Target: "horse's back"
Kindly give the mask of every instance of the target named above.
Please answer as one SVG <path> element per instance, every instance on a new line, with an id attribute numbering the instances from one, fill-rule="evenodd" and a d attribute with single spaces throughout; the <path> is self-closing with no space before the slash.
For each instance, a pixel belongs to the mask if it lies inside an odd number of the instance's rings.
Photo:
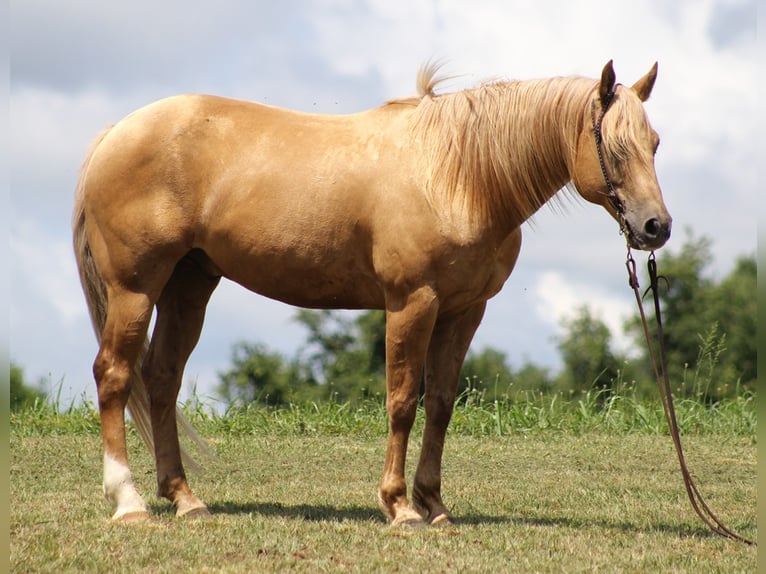
<path id="1" fill-rule="evenodd" d="M 350 191 L 372 190 L 383 172 L 391 174 L 390 166 L 404 167 L 401 160 L 409 155 L 402 151 L 402 140 L 406 125 L 389 115 L 384 117 L 372 111 L 348 115 L 309 114 L 257 103 L 205 95 L 182 95 L 164 99 L 148 105 L 127 116 L 113 127 L 95 151 L 89 170 L 88 193 L 131 198 L 173 194 L 178 201 L 195 203 L 198 210 L 212 209 L 216 200 L 236 207 L 253 199 L 274 201 L 273 190 L 278 189 L 290 211 L 295 211 L 295 202 L 307 197 L 311 200 L 347 201 Z"/>

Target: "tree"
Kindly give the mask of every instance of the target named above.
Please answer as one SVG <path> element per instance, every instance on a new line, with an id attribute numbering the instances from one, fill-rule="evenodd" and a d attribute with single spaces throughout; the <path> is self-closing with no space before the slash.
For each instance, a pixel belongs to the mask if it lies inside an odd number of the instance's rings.
<path id="1" fill-rule="evenodd" d="M 19 410 L 32 405 L 37 401 L 44 401 L 47 396 L 42 392 L 36 388 L 27 385 L 24 380 L 23 368 L 11 361 L 10 370 L 10 406 L 11 410 Z"/>
<path id="2" fill-rule="evenodd" d="M 384 311 L 375 310 L 360 314 L 357 320 L 361 346 L 366 350 L 368 359 L 368 368 L 369 372 L 384 376 L 386 367 L 386 320 Z"/>
<path id="3" fill-rule="evenodd" d="M 740 388 L 754 388 L 756 376 L 756 333 L 757 315 L 756 292 L 756 263 L 754 257 L 740 257 L 731 273 L 717 284 L 706 271 L 712 260 L 711 240 L 705 237 L 695 238 L 689 231 L 678 253 L 664 250 L 658 255 L 658 272 L 668 280 L 661 281 L 659 290 L 668 373 L 673 386 L 686 396 L 703 395 L 706 400 L 713 401 L 736 392 L 738 381 Z M 641 348 L 646 349 L 643 333 L 637 318 L 627 323 Z M 653 376 L 646 350 L 642 361 L 647 379 Z M 648 320 L 653 323 L 653 310 L 647 309 Z"/>
<path id="4" fill-rule="evenodd" d="M 469 352 L 461 369 L 458 385 L 458 396 L 470 389 L 474 389 L 484 394 L 485 399 L 493 400 L 507 395 L 513 380 L 512 369 L 508 366 L 506 354 L 498 350 L 490 348 L 486 348 L 479 352 Z"/>
<path id="5" fill-rule="evenodd" d="M 711 241 L 706 238 L 694 238 L 690 233 L 677 254 L 664 249 L 658 257 L 658 271 L 668 278 L 667 286 L 662 281 L 660 291 L 669 373 L 675 388 L 684 387 L 679 383 L 686 381 L 684 393 L 700 395 L 709 400 L 732 394 L 738 389 L 754 388 L 756 375 L 756 265 L 754 257 L 740 257 L 729 275 L 717 284 L 704 272 L 711 260 Z M 274 405 L 283 405 L 293 401 L 331 399 L 343 402 L 385 396 L 385 312 L 367 311 L 355 315 L 333 310 L 299 310 L 294 318 L 307 330 L 306 343 L 295 358 L 288 360 L 258 344 L 239 343 L 232 351 L 232 369 L 220 374 L 219 395 L 230 403 L 259 401 Z M 551 392 L 558 388 L 584 392 L 594 388 L 611 390 L 627 362 L 612 350 L 612 336 L 607 326 L 586 307 L 581 307 L 572 318 L 564 322 L 564 334 L 557 341 L 563 361 L 563 371 L 553 378 L 547 369 L 527 362 L 516 372 L 511 368 L 504 353 L 491 348 L 469 353 L 460 373 L 458 393 L 470 388 L 478 389 L 487 400 L 528 392 Z M 636 318 L 627 323 L 645 356 L 631 363 L 639 391 L 655 388 L 642 330 Z M 647 311 L 651 322 L 652 306 L 647 304 Z"/>
<path id="6" fill-rule="evenodd" d="M 344 313 L 328 310 L 317 311 L 304 309 L 297 312 L 296 319 L 309 331 L 307 344 L 302 353 L 308 353 L 308 362 L 310 370 L 328 397 L 342 401 L 352 400 L 385 395 L 385 312 L 377 310 L 366 311 L 353 318 Z"/>
<path id="7" fill-rule="evenodd" d="M 329 310 L 319 310 L 299 309 L 293 318 L 308 330 L 307 344 L 302 351 L 308 354 L 307 361 L 316 379 L 323 382 L 325 376 L 332 366 L 338 360 L 338 356 L 346 354 L 354 343 L 353 326 L 351 319 L 335 311 Z"/>
<path id="8" fill-rule="evenodd" d="M 222 400 L 230 404 L 237 402 L 245 404 L 255 401 L 271 405 L 283 405 L 297 401 L 328 399 L 344 402 L 385 395 L 385 314 L 381 311 L 371 311 L 363 313 L 354 318 L 345 313 L 327 310 L 316 311 L 301 309 L 294 318 L 308 330 L 306 344 L 291 361 L 279 354 L 268 350 L 263 344 L 239 343 L 232 350 L 232 368 L 219 374 L 220 383 L 216 391 Z"/>
<path id="9" fill-rule="evenodd" d="M 514 373 L 513 392 L 513 397 L 529 392 L 550 393 L 555 389 L 555 382 L 550 373 L 549 369 L 536 365 L 527 359 L 518 370 Z"/>
<path id="10" fill-rule="evenodd" d="M 241 342 L 234 346 L 232 352 L 232 368 L 219 374 L 220 383 L 217 389 L 219 396 L 229 404 L 259 402 L 274 406 L 286 406 L 296 397 L 304 398 L 314 392 L 317 383 L 296 363 L 287 363 L 279 353 L 268 351 L 264 345 Z"/>
<path id="11" fill-rule="evenodd" d="M 757 375 L 757 313 L 756 288 L 757 268 L 755 257 L 740 257 L 731 273 L 718 284 L 711 297 L 711 313 L 715 322 L 725 334 L 725 348 L 720 357 L 722 371 L 729 373 L 720 377 L 727 381 L 740 381 L 745 387 L 754 388 Z M 719 394 L 727 394 L 723 389 Z"/>
<path id="12" fill-rule="evenodd" d="M 605 323 L 593 315 L 587 305 L 578 309 L 574 317 L 564 321 L 566 334 L 559 339 L 558 348 L 561 353 L 564 365 L 564 369 L 561 375 L 563 387 L 577 391 L 587 391 L 593 388 L 610 389 L 617 378 L 619 366 L 623 361 L 615 356 L 611 349 L 611 334 Z"/>

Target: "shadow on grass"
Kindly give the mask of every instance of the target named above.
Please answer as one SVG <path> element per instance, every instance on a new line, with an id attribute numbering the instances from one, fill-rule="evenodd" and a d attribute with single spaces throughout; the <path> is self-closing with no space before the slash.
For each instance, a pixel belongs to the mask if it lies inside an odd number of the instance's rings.
<path id="1" fill-rule="evenodd" d="M 257 514 L 269 517 L 279 517 L 312 521 L 329 521 L 334 522 L 353 521 L 386 523 L 383 515 L 377 508 L 360 506 L 338 507 L 327 505 L 312 505 L 308 504 L 292 505 L 285 505 L 278 503 L 245 503 L 221 502 L 207 505 L 212 514 Z"/>
<path id="2" fill-rule="evenodd" d="M 563 517 L 469 514 L 456 517 L 455 527 L 495 525 L 581 529 L 598 529 L 641 534 L 664 533 L 683 538 L 718 538 L 717 534 L 701 526 L 695 527 L 684 524 L 673 524 L 664 522 L 648 525 L 640 525 L 626 521 L 617 522 L 603 519 L 594 520 Z M 350 521 L 386 524 L 386 520 L 378 508 L 359 506 L 339 507 L 328 505 L 314 505 L 310 504 L 286 505 L 279 503 L 249 503 L 222 502 L 209 505 L 212 514 L 255 514 L 268 517 L 277 517 L 319 522 L 323 521 L 336 522 Z M 747 524 L 741 529 L 748 530 L 754 528 L 755 524 Z"/>
<path id="3" fill-rule="evenodd" d="M 692 526 L 685 524 L 672 524 L 664 522 L 647 525 L 640 525 L 626 521 L 617 522 L 604 519 L 583 519 L 563 517 L 523 516 L 490 516 L 474 514 L 458 518 L 457 524 L 475 525 L 500 524 L 536 527 L 544 527 L 578 529 L 601 529 L 607 531 L 615 531 L 640 534 L 663 533 L 670 534 L 683 538 L 719 538 L 721 536 L 702 526 Z M 742 531 L 749 530 L 755 527 L 754 523 L 743 524 Z"/>

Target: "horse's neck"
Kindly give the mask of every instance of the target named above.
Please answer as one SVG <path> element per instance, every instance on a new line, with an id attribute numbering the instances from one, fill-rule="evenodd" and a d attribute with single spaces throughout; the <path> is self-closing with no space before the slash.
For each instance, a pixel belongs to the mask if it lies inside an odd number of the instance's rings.
<path id="1" fill-rule="evenodd" d="M 513 159 L 506 180 L 499 182 L 500 187 L 495 194 L 496 208 L 503 215 L 497 218 L 510 228 L 516 228 L 547 202 L 572 179 L 571 169 L 573 165 L 578 136 L 582 128 L 586 105 L 581 93 L 571 86 L 566 94 L 561 92 L 564 79 L 553 79 L 545 81 L 524 82 L 508 85 L 509 97 L 518 99 L 509 106 L 515 113 L 506 118 L 507 124 L 500 129 L 497 137 L 502 138 L 495 148 L 499 154 L 506 150 L 514 150 L 507 156 Z M 587 89 L 592 83 L 581 84 Z M 502 157 L 492 161 L 503 161 Z"/>
<path id="2" fill-rule="evenodd" d="M 444 124 L 430 131 L 431 174 L 430 201 L 453 221 L 459 220 L 477 232 L 503 236 L 518 227 L 571 180 L 570 170 L 579 132 L 582 126 L 588 95 L 594 83 L 573 79 L 553 79 L 528 82 L 502 83 L 448 95 L 453 100 L 444 100 L 441 120 Z"/>

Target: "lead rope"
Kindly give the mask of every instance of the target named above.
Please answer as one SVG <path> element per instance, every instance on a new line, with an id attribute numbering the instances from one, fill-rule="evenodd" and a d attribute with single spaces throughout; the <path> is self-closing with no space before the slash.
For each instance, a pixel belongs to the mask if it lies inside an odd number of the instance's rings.
<path id="1" fill-rule="evenodd" d="M 754 541 L 737 534 L 722 523 L 705 502 L 687 467 L 681 441 L 668 374 L 660 308 L 657 267 L 654 251 L 650 253 L 647 264 L 650 284 L 649 288 L 653 294 L 659 354 L 658 362 L 643 307 L 636 270 L 636 264 L 628 244 L 626 265 L 629 276 L 629 284 L 634 292 L 641 320 L 665 415 L 681 468 L 688 497 L 696 513 L 711 530 L 719 535 L 751 545 L 757 545 Z"/>

